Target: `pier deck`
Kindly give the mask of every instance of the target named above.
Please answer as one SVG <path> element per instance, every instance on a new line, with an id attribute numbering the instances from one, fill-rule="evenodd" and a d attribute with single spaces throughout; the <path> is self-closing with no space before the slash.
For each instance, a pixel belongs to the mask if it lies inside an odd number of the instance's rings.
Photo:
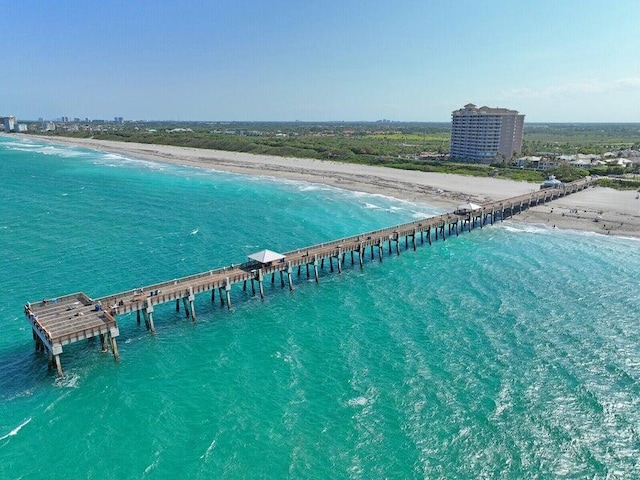
<path id="1" fill-rule="evenodd" d="M 311 267 L 317 283 L 320 270 L 328 260 L 331 273 L 335 268 L 341 273 L 346 254 L 350 254 L 352 265 L 356 254 L 361 268 L 368 250 L 372 260 L 376 257 L 382 262 L 386 245 L 390 255 L 394 250 L 399 256 L 401 238 L 405 240 L 405 249 L 409 249 L 409 241 L 415 251 L 418 238 L 431 244 L 434 236 L 445 240 L 447 235 L 458 234 L 479 224 L 480 228 L 489 221 L 501 220 L 525 209 L 587 188 L 594 180 L 580 180 L 566 185 L 561 189 L 546 189 L 483 205 L 473 210 L 452 212 L 283 253 L 285 259 L 267 264 L 254 261 L 208 271 L 151 285 L 141 288 L 94 299 L 82 293 L 25 304 L 25 315 L 32 328 L 37 351 L 48 351 L 50 365 L 55 365 L 61 377 L 62 371 L 59 356 L 64 345 L 87 338 L 101 336 L 103 352 L 111 346 L 114 358 L 118 359 L 116 339 L 119 333 L 115 316 L 136 311 L 138 324 L 142 316 L 148 329 L 155 333 L 153 317 L 154 306 L 175 300 L 178 311 L 182 300 L 186 316 L 196 319 L 194 304 L 196 294 L 210 291 L 212 302 L 217 289 L 221 303 L 231 309 L 231 285 L 242 283 L 245 292 L 249 281 L 254 295 L 257 282 L 260 295 L 264 298 L 263 282 L 270 274 L 272 284 L 279 273 L 281 286 L 285 287 L 285 273 L 289 287 L 293 291 L 292 270 L 297 267 L 299 275 L 303 266 L 309 278 Z"/>
<path id="2" fill-rule="evenodd" d="M 110 342 L 115 359 L 119 357 L 115 338 L 120 334 L 114 316 L 109 312 L 102 310 L 98 304 L 81 292 L 50 300 L 45 300 L 25 305 L 25 315 L 31 324 L 36 347 L 36 351 L 48 351 L 50 365 L 55 364 L 59 374 L 63 375 L 59 356 L 62 352 L 63 346 L 80 340 L 100 336 L 102 340 L 103 350 L 106 350 L 106 341 Z"/>

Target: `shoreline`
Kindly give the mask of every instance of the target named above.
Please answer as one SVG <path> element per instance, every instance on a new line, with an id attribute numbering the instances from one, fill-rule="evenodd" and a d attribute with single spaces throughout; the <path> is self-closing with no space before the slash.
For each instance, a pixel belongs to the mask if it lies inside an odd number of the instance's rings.
<path id="1" fill-rule="evenodd" d="M 640 200 L 636 191 L 622 191 L 600 187 L 594 187 L 559 199 L 544 205 L 532 207 L 515 216 L 512 220 L 520 223 L 537 224 L 542 224 L 548 227 L 592 232 L 604 235 L 612 235 L 626 237 L 640 238 Z"/>
<path id="2" fill-rule="evenodd" d="M 450 209 L 464 202 L 484 203 L 531 192 L 540 188 L 537 184 L 492 178 L 394 169 L 386 167 L 344 163 L 322 160 L 304 159 L 150 144 L 16 134 L 21 139 L 32 139 L 49 143 L 93 149 L 139 159 L 168 164 L 194 167 L 254 176 L 263 176 L 328 185 L 343 189 L 383 195 L 406 201 Z M 640 202 L 635 191 L 621 191 L 596 186 L 545 205 L 533 207 L 510 219 L 518 223 L 540 224 L 558 228 L 593 232 L 601 234 L 640 238 Z"/>
<path id="3" fill-rule="evenodd" d="M 529 192 L 539 188 L 536 184 L 483 177 L 471 177 L 433 172 L 410 171 L 378 166 L 345 163 L 323 160 L 275 156 L 171 146 L 102 140 L 26 135 L 19 135 L 24 139 L 33 139 L 55 144 L 88 148 L 135 158 L 169 164 L 187 166 L 255 176 L 266 176 L 328 185 L 349 190 L 389 196 L 397 199 L 447 208 L 454 207 L 465 202 L 483 203 Z"/>

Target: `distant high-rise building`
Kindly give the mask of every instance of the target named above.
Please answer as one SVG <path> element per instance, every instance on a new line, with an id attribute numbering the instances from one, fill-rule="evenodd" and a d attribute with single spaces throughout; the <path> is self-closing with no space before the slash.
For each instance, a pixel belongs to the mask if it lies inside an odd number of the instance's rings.
<path id="1" fill-rule="evenodd" d="M 522 149 L 524 118 L 518 111 L 501 108 L 477 107 L 473 104 L 467 104 L 462 108 L 452 112 L 451 145 L 450 158 L 480 163 L 492 163 L 511 159 L 516 155 L 520 154 Z"/>
<path id="2" fill-rule="evenodd" d="M 4 128 L 5 133 L 15 132 L 16 118 L 13 116 L 9 116 L 7 117 L 3 117 L 2 120 Z"/>
<path id="3" fill-rule="evenodd" d="M 123 123 L 123 117 L 114 117 L 114 122 L 117 124 L 122 125 Z"/>

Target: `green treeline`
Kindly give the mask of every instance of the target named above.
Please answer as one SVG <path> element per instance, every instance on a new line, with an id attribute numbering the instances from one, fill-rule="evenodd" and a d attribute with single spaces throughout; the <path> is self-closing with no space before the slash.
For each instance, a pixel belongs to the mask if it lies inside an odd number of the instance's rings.
<path id="1" fill-rule="evenodd" d="M 561 181 L 569 181 L 590 174 L 627 173 L 608 170 L 615 167 L 601 167 L 591 172 L 565 167 L 546 172 L 512 167 L 508 161 L 497 163 L 493 166 L 443 161 L 440 156 L 449 152 L 450 123 L 436 123 L 365 122 L 361 123 L 249 122 L 130 122 L 123 125 L 104 124 L 97 128 L 91 124 L 75 132 L 57 131 L 49 134 L 72 137 L 179 146 L 288 157 L 307 158 L 373 165 L 381 165 L 393 168 L 478 176 L 488 176 L 535 182 L 541 182 L 547 174 L 555 174 Z M 640 124 L 532 124 L 525 127 L 523 155 L 547 153 L 599 153 L 627 148 L 640 148 Z"/>
<path id="2" fill-rule="evenodd" d="M 278 137 L 274 136 L 256 136 L 233 134 L 219 134 L 200 131 L 184 132 L 143 132 L 124 129 L 120 131 L 92 132 L 65 132 L 61 135 L 83 138 L 94 138 L 100 140 L 109 140 L 181 146 L 270 155 L 334 160 L 358 163 L 375 163 L 379 157 L 389 157 L 401 155 L 415 155 L 425 150 L 446 151 L 449 145 L 448 134 L 416 136 L 402 136 L 395 134 L 386 135 L 328 136 L 295 135 Z"/>
<path id="3" fill-rule="evenodd" d="M 640 181 L 632 180 L 626 180 L 606 178 L 601 178 L 597 180 L 596 185 L 615 189 L 620 190 L 636 190 L 640 191 Z"/>
<path id="4" fill-rule="evenodd" d="M 490 176 L 535 182 L 544 180 L 544 174 L 538 171 L 464 163 L 457 163 L 434 160 L 417 160 L 413 157 L 425 151 L 438 152 L 444 143 L 449 146 L 445 134 L 426 136 L 419 139 L 414 135 L 410 137 L 394 134 L 383 136 L 324 137 L 320 136 L 270 137 L 212 134 L 204 132 L 140 132 L 121 131 L 117 132 L 64 132 L 63 136 L 132 142 L 178 146 L 299 158 L 309 158 L 359 164 L 386 166 L 392 168 L 488 177 Z"/>
<path id="5" fill-rule="evenodd" d="M 523 155 L 534 155 L 542 152 L 568 154 L 580 153 L 585 154 L 600 154 L 626 148 L 640 149 L 640 124 L 525 124 Z"/>

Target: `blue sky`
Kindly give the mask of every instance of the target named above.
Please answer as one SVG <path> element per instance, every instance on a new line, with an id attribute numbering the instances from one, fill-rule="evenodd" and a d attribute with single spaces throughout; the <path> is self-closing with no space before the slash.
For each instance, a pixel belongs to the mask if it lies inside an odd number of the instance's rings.
<path id="1" fill-rule="evenodd" d="M 0 115 L 13 114 L 22 119 L 68 117 L 194 120 L 354 120 L 449 121 L 451 111 L 468 103 L 517 109 L 531 122 L 640 122 L 640 0 L 594 1 L 590 0 L 480 1 L 377 0 L 295 1 L 291 0 L 131 1 L 23 1 L 0 1 L 0 29 L 4 43 L 0 53 Z"/>

